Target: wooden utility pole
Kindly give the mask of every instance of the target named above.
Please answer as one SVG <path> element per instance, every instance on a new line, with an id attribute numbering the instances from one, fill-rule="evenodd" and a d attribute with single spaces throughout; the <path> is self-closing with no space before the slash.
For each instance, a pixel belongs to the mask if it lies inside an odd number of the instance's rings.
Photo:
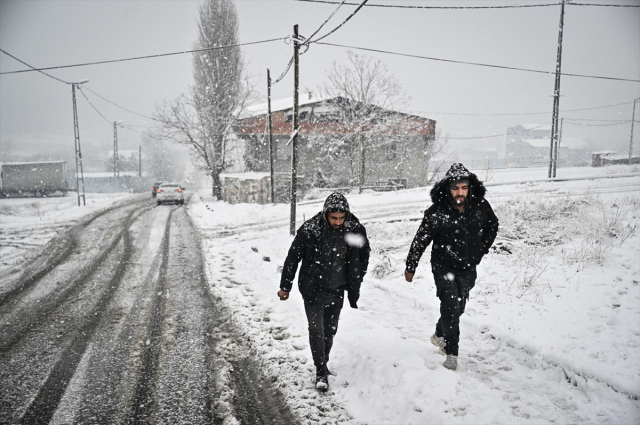
<path id="1" fill-rule="evenodd" d="M 80 83 L 72 83 L 72 96 L 73 110 L 74 130 L 75 148 L 76 170 L 76 189 L 78 205 L 80 207 L 80 199 L 82 196 L 82 201 L 83 205 L 86 205 L 85 190 L 83 175 L 83 168 L 81 148 L 76 99 L 76 85 L 84 83 L 84 81 Z M 82 189 L 82 194 L 80 194 L 80 189 Z"/>
<path id="2" fill-rule="evenodd" d="M 291 204 L 290 227 L 290 234 L 295 236 L 296 226 L 296 199 L 298 155 L 298 142 L 299 112 L 299 53 L 298 30 L 298 25 L 294 25 L 293 43 L 294 49 L 294 89 L 293 132 L 291 166 Z"/>
<path id="3" fill-rule="evenodd" d="M 565 118 L 561 118 L 560 123 L 559 136 L 555 144 L 554 149 L 553 177 L 554 179 L 557 175 L 557 169 L 559 162 L 559 149 L 561 142 L 562 138 L 563 124 L 563 119 Z"/>
<path id="4" fill-rule="evenodd" d="M 552 124 L 550 148 L 550 158 L 548 176 L 550 179 L 552 176 L 554 157 L 554 146 L 557 142 L 558 138 L 558 119 L 559 111 L 560 89 L 561 68 L 562 50 L 563 31 L 564 19 L 564 9 L 566 0 L 562 0 L 561 5 L 561 13 L 560 18 L 558 42 L 556 67 L 555 84 L 553 98 L 554 96 Z"/>
<path id="5" fill-rule="evenodd" d="M 635 115 L 636 103 L 640 98 L 636 98 L 638 99 L 634 99 L 631 126 L 630 144 L 629 147 L 629 165 L 633 164 L 632 163 L 632 158 L 633 138 L 633 134 Z"/>
<path id="6" fill-rule="evenodd" d="M 271 70 L 267 69 L 267 80 L 268 88 L 267 86 L 268 102 L 267 104 L 268 108 L 267 114 L 268 124 L 268 128 L 269 136 L 268 141 L 269 145 L 270 177 L 270 189 L 271 200 L 275 205 L 275 193 L 274 170 L 274 159 L 275 155 L 273 143 L 272 130 L 271 98 L 271 82 L 270 71 Z"/>

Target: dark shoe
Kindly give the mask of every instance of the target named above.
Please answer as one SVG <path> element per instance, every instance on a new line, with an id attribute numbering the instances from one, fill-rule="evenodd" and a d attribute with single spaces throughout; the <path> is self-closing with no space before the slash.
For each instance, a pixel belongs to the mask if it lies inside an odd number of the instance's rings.
<path id="1" fill-rule="evenodd" d="M 316 389 L 322 392 L 326 392 L 328 389 L 328 376 L 326 372 L 324 371 L 318 371 L 316 374 L 316 378 L 315 385 Z"/>

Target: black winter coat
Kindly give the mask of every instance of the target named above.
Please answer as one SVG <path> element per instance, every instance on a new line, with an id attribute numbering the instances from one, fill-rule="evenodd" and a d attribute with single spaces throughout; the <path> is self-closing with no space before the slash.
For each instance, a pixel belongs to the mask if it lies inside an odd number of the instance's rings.
<path id="1" fill-rule="evenodd" d="M 433 204 L 425 211 L 423 220 L 412 243 L 406 262 L 406 272 L 415 273 L 417 265 L 427 246 L 433 241 L 431 260 L 432 265 L 449 268 L 456 270 L 469 270 L 475 267 L 488 252 L 497 234 L 499 225 L 498 220 L 489 203 L 484 197 L 486 190 L 475 174 L 471 173 L 460 164 L 455 164 L 458 168 L 452 167 L 445 178 L 434 186 L 430 193 Z M 468 180 L 470 188 L 467 205 L 463 213 L 451 204 L 453 200 L 449 188 L 452 181 L 458 180 L 462 177 Z M 451 171 L 460 172 L 462 169 L 462 175 L 457 175 Z"/>
<path id="2" fill-rule="evenodd" d="M 322 252 L 322 235 L 324 226 L 328 226 L 323 216 L 323 212 L 320 212 L 303 224 L 298 230 L 286 258 L 282 273 L 280 288 L 285 291 L 291 291 L 293 282 L 299 262 L 302 261 L 298 281 L 298 286 L 305 302 L 313 304 L 317 301 L 319 293 L 319 282 L 323 279 L 329 279 L 330 273 Z M 348 255 L 347 259 L 348 273 L 346 289 L 351 307 L 356 308 L 360 293 L 360 286 L 367 271 L 370 252 L 370 248 L 365 229 L 355 216 L 349 213 L 348 220 L 344 222 L 345 230 L 345 237 L 348 247 Z"/>

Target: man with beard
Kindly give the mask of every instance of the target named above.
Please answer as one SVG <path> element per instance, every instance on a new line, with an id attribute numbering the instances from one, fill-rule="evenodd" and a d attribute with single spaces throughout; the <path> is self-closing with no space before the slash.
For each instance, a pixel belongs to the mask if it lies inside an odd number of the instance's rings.
<path id="1" fill-rule="evenodd" d="M 427 246 L 433 241 L 431 256 L 431 266 L 440 303 L 440 315 L 435 331 L 430 340 L 446 358 L 443 367 L 457 371 L 459 334 L 459 318 L 463 314 L 470 290 L 474 287 L 477 275 L 476 268 L 483 256 L 487 254 L 498 232 L 498 219 L 485 197 L 486 190 L 475 174 L 471 173 L 459 162 L 451 166 L 444 178 L 433 187 L 430 193 L 433 204 L 425 211 L 423 220 L 412 243 L 406 262 L 405 278 L 407 282 L 412 282 L 419 261 Z"/>
<path id="2" fill-rule="evenodd" d="M 370 250 L 365 228 L 351 212 L 346 198 L 339 192 L 330 194 L 324 204 L 323 210 L 307 221 L 299 228 L 285 260 L 278 296 L 283 301 L 288 299 L 299 262 L 302 261 L 298 281 L 298 286 L 303 298 L 308 323 L 309 341 L 316 372 L 316 389 L 327 392 L 329 371 L 327 365 L 344 299 L 344 291 L 348 291 L 348 300 L 352 308 L 357 308 L 361 283 L 367 270 Z"/>

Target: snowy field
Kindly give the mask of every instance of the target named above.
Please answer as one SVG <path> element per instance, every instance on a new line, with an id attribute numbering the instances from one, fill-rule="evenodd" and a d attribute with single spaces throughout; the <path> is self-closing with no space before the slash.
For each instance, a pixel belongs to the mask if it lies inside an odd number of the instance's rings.
<path id="1" fill-rule="evenodd" d="M 266 375 L 279 386 L 293 410 L 307 423 L 398 424 L 561 423 L 625 424 L 640 423 L 640 177 L 637 167 L 560 169 L 557 176 L 578 178 L 634 173 L 626 177 L 556 182 L 524 181 L 545 179 L 544 169 L 505 170 L 491 175 L 487 197 L 501 221 L 495 248 L 478 267 L 478 280 L 461 321 L 459 369 L 456 373 L 442 368 L 443 358 L 429 341 L 439 314 L 439 306 L 426 252 L 412 284 L 403 281 L 404 260 L 424 210 L 430 205 L 428 189 L 347 195 L 353 212 L 368 229 L 372 250 L 369 272 L 363 283 L 358 310 L 344 307 L 329 366 L 332 373 L 329 393 L 320 395 L 313 387 L 313 369 L 302 300 L 296 287 L 289 301 L 281 302 L 277 297 L 281 267 L 293 237 L 289 236 L 288 205 L 231 205 L 215 201 L 205 190 L 191 197 L 188 210 L 201 231 L 209 283 L 214 294 L 227 304 L 262 364 Z M 305 200 L 298 205 L 297 226 L 321 209 L 322 200 Z M 512 181 L 511 186 L 491 183 Z"/>
<path id="2" fill-rule="evenodd" d="M 125 193 L 96 194 L 92 193 L 86 193 L 86 206 L 78 207 L 76 193 L 72 192 L 63 197 L 35 198 L 6 198 L 0 199 L 0 276 L 41 254 L 41 248 L 54 237 L 63 233 L 71 226 L 89 215 L 109 207 L 130 196 Z"/>
<path id="3" fill-rule="evenodd" d="M 344 307 L 331 358 L 330 392 L 321 395 L 313 388 L 313 369 L 302 300 L 296 287 L 287 303 L 278 300 L 279 272 L 291 242 L 288 205 L 231 205 L 213 200 L 208 189 L 192 195 L 186 209 L 200 230 L 208 281 L 213 295 L 225 304 L 263 367 L 264 374 L 279 387 L 293 411 L 306 423 L 380 424 L 536 424 L 547 423 L 640 424 L 640 176 L 638 167 L 619 167 L 558 169 L 558 178 L 578 178 L 574 181 L 545 182 L 546 169 L 499 170 L 488 176 L 488 198 L 501 221 L 494 251 L 479 265 L 478 280 L 461 321 L 460 367 L 456 373 L 442 368 L 444 359 L 428 341 L 438 317 L 439 306 L 426 252 L 412 284 L 403 281 L 404 260 L 424 210 L 430 205 L 428 188 L 346 195 L 354 212 L 367 228 L 373 250 L 368 274 L 364 279 L 358 311 Z M 74 194 L 63 198 L 0 199 L 0 277 L 40 255 L 46 243 L 75 224 L 131 196 L 126 194 L 87 194 L 87 206 L 78 208 Z M 297 227 L 320 210 L 327 193 L 316 193 L 321 199 L 306 199 L 297 206 Z M 484 170 L 472 170 L 485 180 Z"/>

